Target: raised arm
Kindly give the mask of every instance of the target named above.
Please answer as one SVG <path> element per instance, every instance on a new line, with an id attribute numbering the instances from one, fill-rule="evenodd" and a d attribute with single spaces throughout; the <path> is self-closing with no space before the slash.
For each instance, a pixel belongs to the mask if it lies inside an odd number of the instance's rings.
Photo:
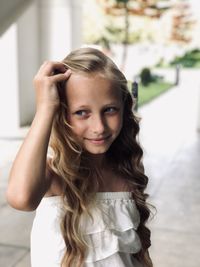
<path id="1" fill-rule="evenodd" d="M 46 169 L 47 152 L 49 141 L 53 120 L 60 103 L 59 96 L 57 90 L 56 83 L 58 82 L 67 80 L 70 75 L 70 70 L 66 70 L 65 66 L 61 63 L 55 62 L 45 62 L 40 68 L 34 79 L 34 85 L 36 93 L 36 113 L 29 131 L 15 159 L 11 169 L 7 191 L 7 202 L 13 207 L 22 210 L 32 210 L 36 209 L 42 198 L 48 189 L 51 183 L 51 178 Z M 59 70 L 59 74 L 54 75 L 55 70 Z"/>

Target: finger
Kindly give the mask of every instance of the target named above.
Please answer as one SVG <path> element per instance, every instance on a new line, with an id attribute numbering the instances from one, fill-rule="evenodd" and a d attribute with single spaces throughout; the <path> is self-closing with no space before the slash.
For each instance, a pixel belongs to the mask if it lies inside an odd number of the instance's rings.
<path id="1" fill-rule="evenodd" d="M 40 68 L 38 73 L 45 76 L 50 76 L 54 74 L 54 70 L 55 71 L 63 73 L 66 72 L 66 67 L 63 63 L 59 62 L 47 61 L 45 61 Z"/>
<path id="2" fill-rule="evenodd" d="M 67 80 L 70 76 L 72 72 L 70 71 L 72 70 L 67 69 L 69 70 L 65 71 L 66 72 L 62 74 L 61 72 L 61 74 L 57 74 L 50 77 L 51 81 L 54 83 L 63 81 Z"/>

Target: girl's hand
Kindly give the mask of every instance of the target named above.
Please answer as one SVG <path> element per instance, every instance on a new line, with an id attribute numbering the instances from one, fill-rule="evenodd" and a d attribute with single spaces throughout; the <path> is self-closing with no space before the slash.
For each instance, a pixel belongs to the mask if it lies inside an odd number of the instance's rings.
<path id="1" fill-rule="evenodd" d="M 71 73 L 71 70 L 67 69 L 63 63 L 59 62 L 53 62 L 47 61 L 43 63 L 43 64 L 40 68 L 34 79 L 34 85 L 36 93 L 36 106 L 37 110 L 44 107 L 50 109 L 54 111 L 56 111 L 60 103 L 59 95 L 58 92 L 56 84 L 60 82 L 64 81 L 68 79 Z M 59 74 L 55 74 L 55 72 L 57 73 Z"/>

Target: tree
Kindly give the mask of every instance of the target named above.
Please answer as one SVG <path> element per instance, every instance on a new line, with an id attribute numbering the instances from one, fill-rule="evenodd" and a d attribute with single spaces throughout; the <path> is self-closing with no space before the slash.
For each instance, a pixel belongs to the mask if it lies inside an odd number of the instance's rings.
<path id="1" fill-rule="evenodd" d="M 170 1 L 168 0 L 97 0 L 104 10 L 105 14 L 113 16 L 123 16 L 124 18 L 124 29 L 123 50 L 121 68 L 123 71 L 126 61 L 127 53 L 127 49 L 129 41 L 129 27 L 130 25 L 129 20 L 129 16 L 144 16 L 157 19 L 167 10 L 171 7 Z"/>
<path id="2" fill-rule="evenodd" d="M 176 42 L 183 43 L 187 43 L 191 41 L 191 38 L 190 33 L 192 28 L 195 23 L 195 21 L 192 17 L 192 15 L 190 9 L 190 4 L 185 1 L 177 3 L 174 7 L 174 14 L 172 18 L 172 25 L 171 40 Z"/>

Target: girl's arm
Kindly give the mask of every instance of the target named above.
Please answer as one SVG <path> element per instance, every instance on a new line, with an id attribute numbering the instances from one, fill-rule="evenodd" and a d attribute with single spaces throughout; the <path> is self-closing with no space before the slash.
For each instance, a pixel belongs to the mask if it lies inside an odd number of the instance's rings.
<path id="1" fill-rule="evenodd" d="M 41 67 L 34 80 L 34 84 L 36 92 L 36 113 L 29 131 L 15 159 L 11 169 L 7 191 L 7 199 L 10 205 L 17 209 L 24 210 L 35 210 L 51 184 L 51 179 L 46 167 L 47 152 L 53 120 L 60 102 L 56 86 L 56 82 L 67 80 L 70 75 L 70 70 L 67 71 L 62 63 L 45 62 Z M 61 74 L 53 75 L 55 69 L 60 70 Z"/>

